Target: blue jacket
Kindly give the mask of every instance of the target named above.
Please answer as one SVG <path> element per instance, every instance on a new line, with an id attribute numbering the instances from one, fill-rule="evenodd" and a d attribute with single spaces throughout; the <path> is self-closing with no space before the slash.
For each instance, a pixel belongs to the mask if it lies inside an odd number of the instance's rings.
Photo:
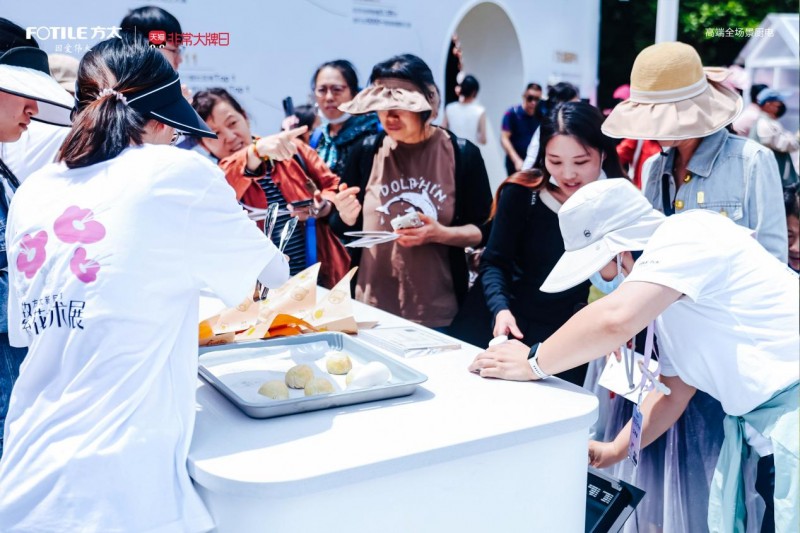
<path id="1" fill-rule="evenodd" d="M 682 183 L 676 194 L 676 187 L 671 175 L 675 150 L 670 150 L 667 156 L 656 154 L 646 161 L 642 173 L 644 194 L 656 209 L 669 215 L 672 208 L 677 213 L 699 208 L 722 212 L 740 225 L 754 230 L 756 239 L 773 255 L 784 263 L 788 261 L 787 227 L 783 203 L 782 185 L 776 161 L 772 151 L 751 140 L 731 134 L 723 129 L 703 139 L 687 165 L 687 171 L 691 176 L 688 182 Z M 664 189 L 668 190 L 667 203 L 664 202 Z"/>

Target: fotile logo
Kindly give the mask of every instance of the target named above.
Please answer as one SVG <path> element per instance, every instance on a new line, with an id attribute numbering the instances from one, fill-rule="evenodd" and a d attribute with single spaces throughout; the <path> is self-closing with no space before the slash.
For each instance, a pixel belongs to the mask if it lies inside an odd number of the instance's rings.
<path id="1" fill-rule="evenodd" d="M 91 27 L 55 27 L 40 26 L 36 27 L 26 27 L 26 39 L 35 38 L 42 41 L 47 40 L 91 40 L 98 39 L 102 40 L 113 37 L 121 38 L 119 32 L 121 28 L 116 26 L 106 27 L 99 26 Z"/>

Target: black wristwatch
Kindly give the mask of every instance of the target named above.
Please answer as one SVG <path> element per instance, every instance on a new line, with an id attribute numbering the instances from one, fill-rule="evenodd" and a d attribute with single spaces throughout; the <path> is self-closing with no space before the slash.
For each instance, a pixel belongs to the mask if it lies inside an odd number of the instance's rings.
<path id="1" fill-rule="evenodd" d="M 538 349 L 541 344 L 542 343 L 534 343 L 531 347 L 527 358 L 530 360 L 530 359 L 534 358 Z"/>
<path id="2" fill-rule="evenodd" d="M 531 346 L 528 356 L 528 362 L 531 368 L 538 379 L 546 379 L 550 376 L 541 370 L 537 362 L 537 353 L 541 343 L 536 343 Z"/>

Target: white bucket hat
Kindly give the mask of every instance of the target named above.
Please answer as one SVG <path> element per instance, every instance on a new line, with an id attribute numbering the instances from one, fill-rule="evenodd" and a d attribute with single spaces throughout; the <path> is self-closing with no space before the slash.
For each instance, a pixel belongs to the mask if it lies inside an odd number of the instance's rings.
<path id="1" fill-rule="evenodd" d="M 580 189 L 564 203 L 558 214 L 560 227 L 566 250 L 542 285 L 541 290 L 548 293 L 562 292 L 581 283 L 600 270 L 618 254 L 625 251 L 642 251 L 654 232 L 665 219 L 664 215 L 654 209 L 649 202 L 634 185 L 624 178 L 613 178 L 589 183 Z"/>
<path id="2" fill-rule="evenodd" d="M 631 71 L 629 98 L 615 107 L 602 126 L 603 133 L 612 138 L 626 138 L 650 140 L 681 140 L 706 137 L 720 130 L 735 120 L 742 111 L 743 103 L 741 97 L 721 83 L 731 74 L 726 68 L 704 68 L 697 52 L 692 46 L 678 42 L 663 42 L 644 48 L 636 58 Z"/>
<path id="3" fill-rule="evenodd" d="M 74 102 L 73 98 L 55 79 L 50 76 L 47 55 L 44 51 L 33 47 L 15 47 L 0 55 L 0 91 L 35 100 L 38 102 L 39 112 L 30 118 L 37 121 L 60 126 L 70 126 L 71 122 L 70 115 Z"/>

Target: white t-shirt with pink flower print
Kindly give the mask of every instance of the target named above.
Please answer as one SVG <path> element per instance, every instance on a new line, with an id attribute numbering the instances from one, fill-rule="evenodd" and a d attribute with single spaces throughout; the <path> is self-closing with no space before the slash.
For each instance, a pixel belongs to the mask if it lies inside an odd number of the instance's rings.
<path id="1" fill-rule="evenodd" d="M 185 465 L 194 423 L 197 362 L 197 319 L 200 288 L 208 287 L 229 305 L 234 305 L 251 292 L 257 276 L 278 251 L 245 215 L 219 169 L 196 153 L 165 146 L 130 147 L 113 160 L 70 171 L 64 164 L 50 164 L 28 178 L 12 201 L 7 230 L 9 266 L 9 336 L 13 345 L 30 347 L 12 394 L 5 430 L 5 450 L 0 465 L 0 523 L 5 531 L 205 531 L 214 525 L 192 485 Z"/>

